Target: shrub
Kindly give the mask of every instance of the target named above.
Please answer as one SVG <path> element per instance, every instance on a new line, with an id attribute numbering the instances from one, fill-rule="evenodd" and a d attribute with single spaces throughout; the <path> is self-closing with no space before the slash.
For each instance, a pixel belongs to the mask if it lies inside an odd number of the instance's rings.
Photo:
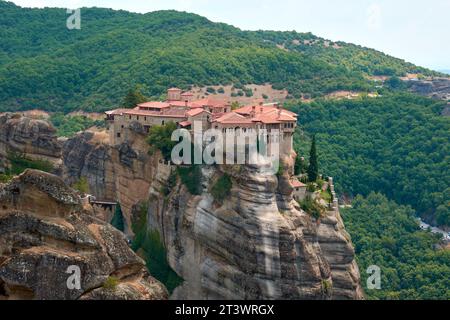
<path id="1" fill-rule="evenodd" d="M 192 165 L 188 167 L 178 167 L 177 170 L 178 174 L 180 177 L 182 182 L 186 187 L 188 190 L 192 195 L 200 195 L 201 193 L 201 177 L 202 179 L 201 167 L 198 165 Z"/>
<path id="2" fill-rule="evenodd" d="M 253 95 L 253 90 L 250 88 L 245 88 L 244 91 L 246 97 L 252 97 Z"/>
<path id="3" fill-rule="evenodd" d="M 222 87 L 220 88 L 219 88 L 217 92 L 220 94 L 224 94 L 225 92 L 224 88 Z"/>
<path id="4" fill-rule="evenodd" d="M 313 183 L 308 183 L 307 186 L 307 191 L 310 192 L 315 192 L 316 190 L 316 185 Z"/>
<path id="5" fill-rule="evenodd" d="M 81 177 L 76 183 L 72 185 L 72 188 L 80 192 L 81 193 L 85 194 L 89 193 L 89 185 L 87 180 L 85 177 Z"/>
<path id="6" fill-rule="evenodd" d="M 120 282 L 118 278 L 116 277 L 111 276 L 107 278 L 107 279 L 103 284 L 103 288 L 107 289 L 105 290 L 115 291 Z"/>
<path id="7" fill-rule="evenodd" d="M 319 219 L 324 215 L 325 211 L 325 210 L 318 202 L 314 200 L 310 197 L 306 197 L 300 204 L 300 205 L 302 209 L 313 217 L 317 219 Z"/>
<path id="8" fill-rule="evenodd" d="M 216 90 L 214 88 L 210 87 L 209 86 L 206 90 L 207 92 L 211 94 L 215 94 L 216 92 Z"/>
<path id="9" fill-rule="evenodd" d="M 5 183 L 9 182 L 12 178 L 12 176 L 7 174 L 0 174 L 0 183 Z"/>
<path id="10" fill-rule="evenodd" d="M 232 186 L 232 181 L 229 175 L 228 174 L 224 174 L 223 176 L 219 178 L 211 190 L 211 193 L 217 203 L 222 203 L 224 199 L 228 196 L 231 190 Z"/>

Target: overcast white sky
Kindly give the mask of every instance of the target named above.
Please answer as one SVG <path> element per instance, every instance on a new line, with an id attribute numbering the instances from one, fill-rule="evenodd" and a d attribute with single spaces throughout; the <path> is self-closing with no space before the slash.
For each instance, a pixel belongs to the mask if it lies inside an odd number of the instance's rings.
<path id="1" fill-rule="evenodd" d="M 227 23 L 246 30 L 264 29 L 269 30 L 295 30 L 301 32 L 310 32 L 335 41 L 340 40 L 371 47 L 422 66 L 434 69 L 450 69 L 450 0 L 219 0 L 78 0 L 12 0 L 19 5 L 29 7 L 67 7 L 72 8 L 98 6 L 144 13 L 157 10 L 172 9 L 197 13 L 214 21 Z"/>

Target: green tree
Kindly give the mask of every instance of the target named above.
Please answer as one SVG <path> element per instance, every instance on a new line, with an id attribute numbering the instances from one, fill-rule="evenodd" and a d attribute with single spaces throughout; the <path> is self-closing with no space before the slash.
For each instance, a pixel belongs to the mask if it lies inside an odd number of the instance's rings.
<path id="1" fill-rule="evenodd" d="M 119 203 L 117 203 L 114 215 L 111 221 L 111 225 L 115 227 L 118 230 L 122 232 L 126 231 L 125 230 L 125 226 L 123 213 L 121 209 L 121 207 Z"/>
<path id="2" fill-rule="evenodd" d="M 299 175 L 305 173 L 306 171 L 304 160 L 302 157 L 298 156 L 297 156 L 295 160 L 294 170 L 294 174 L 297 175 Z"/>
<path id="3" fill-rule="evenodd" d="M 162 126 L 155 126 L 151 127 L 149 134 L 147 138 L 147 141 L 150 146 L 150 153 L 155 153 L 158 149 L 162 154 L 165 160 L 168 161 L 171 159 L 171 154 L 173 149 L 177 143 L 171 140 L 172 134 L 177 128 L 176 124 L 174 122 L 170 122 Z"/>
<path id="4" fill-rule="evenodd" d="M 309 180 L 311 182 L 315 182 L 318 178 L 318 174 L 319 170 L 317 153 L 316 146 L 316 138 L 314 135 L 313 137 L 310 152 L 309 166 L 307 171 Z"/>
<path id="5" fill-rule="evenodd" d="M 133 108 L 137 106 L 137 105 L 146 101 L 146 97 L 142 94 L 139 87 L 135 87 L 134 89 L 130 89 L 124 99 L 123 104 L 122 102 L 123 107 L 128 108 Z"/>

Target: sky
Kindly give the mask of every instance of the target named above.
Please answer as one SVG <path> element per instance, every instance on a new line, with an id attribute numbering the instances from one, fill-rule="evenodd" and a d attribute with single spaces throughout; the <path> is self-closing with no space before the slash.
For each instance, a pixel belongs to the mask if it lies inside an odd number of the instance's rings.
<path id="1" fill-rule="evenodd" d="M 196 13 L 206 17 L 213 21 L 227 23 L 245 30 L 267 30 L 309 32 L 333 41 L 344 41 L 376 49 L 418 65 L 437 70 L 450 70 L 450 0 L 281 0 L 125 0 L 11 0 L 16 4 L 26 7 L 51 7 L 74 8 L 94 6 L 125 10 L 142 13 L 158 10 L 172 9 Z"/>

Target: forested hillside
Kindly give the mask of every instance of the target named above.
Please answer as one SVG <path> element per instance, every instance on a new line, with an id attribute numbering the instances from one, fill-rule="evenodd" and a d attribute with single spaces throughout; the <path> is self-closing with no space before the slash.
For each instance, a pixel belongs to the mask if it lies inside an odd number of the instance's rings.
<path id="1" fill-rule="evenodd" d="M 97 111 L 109 109 L 117 105 L 128 90 L 137 84 L 141 85 L 145 95 L 159 97 L 169 86 L 178 86 L 187 89 L 191 85 L 263 84 L 270 83 L 279 88 L 288 88 L 293 98 L 305 95 L 316 97 L 337 90 L 351 90 L 368 91 L 375 85 L 366 79 L 365 75 L 401 75 L 407 72 L 421 72 L 428 75 L 432 73 L 376 51 L 342 43 L 337 46 L 297 46 L 293 48 L 287 44 L 312 37 L 321 43 L 326 40 L 308 34 L 268 32 L 246 32 L 225 24 L 213 23 L 197 15 L 172 11 L 163 11 L 146 14 L 140 14 L 104 9 L 82 9 L 81 30 L 69 30 L 65 27 L 68 16 L 65 9 L 26 9 L 4 1 L 0 1 L 0 111 L 36 108 L 66 112 L 78 109 Z M 280 48 L 283 40 L 289 48 Z"/>
<path id="2" fill-rule="evenodd" d="M 358 194 L 367 195 L 374 191 L 380 192 L 400 204 L 411 205 L 421 215 L 440 225 L 450 225 L 450 144 L 450 120 L 440 115 L 446 103 L 440 102 L 410 94 L 398 92 L 394 93 L 386 92 L 384 96 L 379 98 L 364 98 L 353 100 L 318 100 L 312 103 L 291 106 L 299 115 L 300 126 L 304 131 L 297 135 L 296 146 L 301 154 L 308 155 L 308 141 L 312 135 L 316 135 L 321 169 L 325 174 L 335 177 L 338 191 L 353 196 Z"/>
<path id="3" fill-rule="evenodd" d="M 366 198 L 360 196 L 355 199 L 352 209 L 342 210 L 347 230 L 351 233 L 364 286 L 368 277 L 366 270 L 371 266 L 378 266 L 381 270 L 381 290 L 365 290 L 368 299 L 421 299 L 450 300 L 450 294 L 450 251 L 439 247 L 439 238 L 426 231 L 421 231 L 414 217 L 414 211 L 410 207 L 400 206 L 392 201 L 388 201 L 385 196 L 373 193 Z"/>

